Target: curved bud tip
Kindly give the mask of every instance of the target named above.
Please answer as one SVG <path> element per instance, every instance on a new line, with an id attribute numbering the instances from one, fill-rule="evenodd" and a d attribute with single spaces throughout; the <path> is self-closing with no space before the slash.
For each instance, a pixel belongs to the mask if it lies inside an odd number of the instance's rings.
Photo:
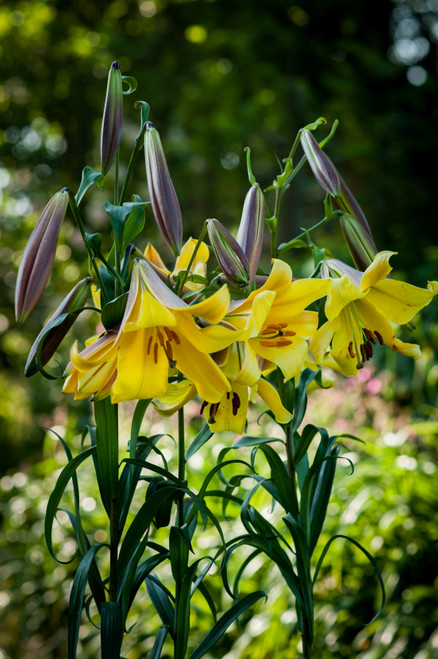
<path id="1" fill-rule="evenodd" d="M 322 188 L 329 194 L 334 197 L 339 197 L 341 190 L 341 184 L 339 175 L 336 168 L 330 159 L 323 151 L 311 133 L 308 129 L 302 129 L 300 138 L 302 147 L 311 168 L 316 179 Z"/>
<path id="2" fill-rule="evenodd" d="M 119 146 L 123 120 L 123 101 L 122 78 L 118 62 L 113 62 L 108 74 L 108 79 L 101 131 L 101 172 L 104 176 L 109 170 L 114 161 Z"/>
<path id="3" fill-rule="evenodd" d="M 70 194 L 64 189 L 54 195 L 44 209 L 33 231 L 25 248 L 18 272 L 15 294 L 15 313 L 17 322 L 21 324 L 28 316 L 38 301 L 45 288 L 51 273 L 61 225 L 64 219 Z"/>

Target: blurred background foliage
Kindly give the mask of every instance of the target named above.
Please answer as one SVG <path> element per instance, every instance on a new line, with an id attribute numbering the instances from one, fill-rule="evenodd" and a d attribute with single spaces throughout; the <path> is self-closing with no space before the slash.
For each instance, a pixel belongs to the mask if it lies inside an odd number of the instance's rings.
<path id="1" fill-rule="evenodd" d="M 55 567 L 40 540 L 44 505 L 64 456 L 51 449 L 42 427 L 67 427 L 72 440 L 89 417 L 88 403 L 77 404 L 69 417 L 60 388 L 39 377 L 25 381 L 22 373 L 28 350 L 45 319 L 85 270 L 84 250 L 72 222 L 64 223 L 50 286 L 24 328 L 17 328 L 13 320 L 13 289 L 19 260 L 32 227 L 50 196 L 65 185 L 77 190 L 84 165 L 99 167 L 99 130 L 108 68 L 115 58 L 124 73 L 138 79 L 138 91 L 125 98 L 125 126 L 121 150 L 121 168 L 125 167 L 139 123 L 136 99 L 151 103 L 151 119 L 159 129 L 183 212 L 186 236 L 197 234 L 204 218 L 217 217 L 232 230 L 237 224 L 248 185 L 243 148 L 251 146 L 256 179 L 266 187 L 278 171 L 277 160 L 287 155 L 298 128 L 323 115 L 329 124 L 317 134 L 323 137 L 336 117 L 341 123 L 327 150 L 365 211 L 380 249 L 399 251 L 393 259 L 395 274 L 419 285 L 437 277 L 438 247 L 434 242 L 436 218 L 434 161 L 438 146 L 438 89 L 437 78 L 438 0 L 416 0 L 353 2 L 346 0 L 270 0 L 62 0 L 0 2 L 0 274 L 3 285 L 0 292 L 0 466 L 3 520 L 0 606 L 5 606 L 0 633 L 0 657 L 65 656 L 65 609 L 70 567 Z M 354 536 L 378 556 L 389 591 L 389 602 L 382 617 L 369 628 L 361 628 L 375 605 L 376 585 L 361 557 L 340 541 L 329 554 L 334 568 L 323 577 L 318 614 L 318 657 L 399 657 L 429 659 L 437 655 L 436 504 L 438 334 L 436 305 L 425 309 L 412 338 L 423 346 L 423 358 L 414 365 L 391 354 L 368 379 L 342 382 L 312 407 L 312 422 L 355 432 L 368 441 L 357 453 L 356 472 L 351 478 L 340 466 L 328 530 Z M 235 634 L 244 638 L 236 655 L 223 646 L 217 657 L 242 658 L 297 657 L 295 622 L 285 595 L 274 589 L 269 608 Z M 285 240 L 322 218 L 322 194 L 306 167 L 293 183 L 282 208 L 280 240 Z M 89 232 L 103 227 L 102 192 L 87 194 L 85 215 Z M 346 259 L 339 229 L 334 225 L 315 235 L 315 240 Z M 147 198 L 143 157 L 138 159 L 130 189 Z M 279 577 L 262 565 L 254 578 L 257 587 Z M 80 337 L 89 335 L 85 313 L 75 331 Z M 92 638 L 82 657 L 96 656 Z M 157 235 L 150 214 L 147 239 Z M 65 365 L 68 346 L 58 356 Z M 301 265 L 304 257 L 287 253 Z"/>

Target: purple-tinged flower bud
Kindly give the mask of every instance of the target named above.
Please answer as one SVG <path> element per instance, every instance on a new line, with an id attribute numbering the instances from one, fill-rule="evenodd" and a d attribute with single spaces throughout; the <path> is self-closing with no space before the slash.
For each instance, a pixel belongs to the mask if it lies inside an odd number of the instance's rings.
<path id="1" fill-rule="evenodd" d="M 118 62 L 113 62 L 108 74 L 108 80 L 101 131 L 101 140 L 100 144 L 101 156 L 101 171 L 102 175 L 106 175 L 113 163 L 119 146 L 123 120 L 123 101 L 122 78 Z"/>
<path id="2" fill-rule="evenodd" d="M 258 267 L 260 259 L 263 241 L 263 237 L 265 216 L 265 209 L 264 196 L 258 184 L 253 184 L 247 194 L 244 203 L 241 220 L 236 238 L 237 243 L 241 246 L 250 266 L 250 283 L 254 280 Z"/>
<path id="3" fill-rule="evenodd" d="M 152 122 L 147 122 L 144 141 L 147 180 L 152 208 L 161 234 L 176 255 L 180 254 L 182 243 L 182 217 L 179 203 L 169 172 L 159 134 Z"/>
<path id="4" fill-rule="evenodd" d="M 79 314 L 90 293 L 90 288 L 93 278 L 87 277 L 77 284 L 64 299 L 38 335 L 29 353 L 24 371 L 25 377 L 30 377 L 38 371 L 38 365 L 43 366 L 49 361 L 57 349 Z M 37 366 L 37 354 L 39 355 Z"/>
<path id="5" fill-rule="evenodd" d="M 378 252 L 373 239 L 371 229 L 367 220 L 360 206 L 345 182 L 340 175 L 341 190 L 340 197 L 333 199 L 333 206 L 335 209 L 343 211 L 355 218 L 362 225 L 363 229 L 369 236 L 374 246 L 374 255 Z"/>
<path id="6" fill-rule="evenodd" d="M 234 285 L 241 286 L 248 286 L 250 279 L 250 266 L 247 258 L 242 248 L 239 244 L 222 224 L 216 219 L 206 219 L 209 238 L 218 263 L 227 280 Z"/>
<path id="7" fill-rule="evenodd" d="M 323 151 L 309 130 L 303 129 L 301 133 L 301 144 L 307 159 L 315 177 L 322 188 L 329 194 L 334 197 L 339 197 L 341 189 L 340 177 L 335 166 L 327 155 Z"/>
<path id="8" fill-rule="evenodd" d="M 377 251 L 372 235 L 365 227 L 362 222 L 348 213 L 344 213 L 340 219 L 341 228 L 349 250 L 357 269 L 364 272 L 373 261 Z"/>
<path id="9" fill-rule="evenodd" d="M 38 301 L 45 288 L 51 273 L 60 230 L 66 211 L 69 198 L 69 189 L 65 188 L 55 194 L 44 209 L 33 231 L 25 248 L 18 272 L 15 294 L 15 313 L 17 322 L 21 324 L 28 316 Z"/>

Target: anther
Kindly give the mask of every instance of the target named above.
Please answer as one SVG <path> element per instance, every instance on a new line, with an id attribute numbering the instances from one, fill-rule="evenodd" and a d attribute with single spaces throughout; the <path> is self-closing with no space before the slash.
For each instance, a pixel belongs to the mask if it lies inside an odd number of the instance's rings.
<path id="1" fill-rule="evenodd" d="M 148 356 L 150 354 L 153 338 L 153 336 L 151 335 L 148 340 L 147 351 Z"/>
<path id="2" fill-rule="evenodd" d="M 363 344 L 360 345 L 360 350 L 362 359 L 362 363 L 363 362 L 367 361 L 367 357 L 365 349 Z"/>
<path id="3" fill-rule="evenodd" d="M 348 351 L 350 355 L 351 358 L 354 358 L 355 356 L 355 355 L 353 347 L 353 343 L 351 340 L 348 346 Z"/>
<path id="4" fill-rule="evenodd" d="M 369 341 L 365 343 L 365 349 L 367 357 L 369 360 L 373 355 L 373 349 L 371 344 Z"/>
<path id="5" fill-rule="evenodd" d="M 157 364 L 158 362 L 158 343 L 155 343 L 154 346 L 154 363 Z"/>
<path id="6" fill-rule="evenodd" d="M 382 337 L 380 333 L 378 331 L 374 330 L 374 333 L 378 340 L 381 346 L 384 342 Z"/>
<path id="7" fill-rule="evenodd" d="M 276 343 L 271 341 L 260 341 L 260 345 L 266 347 L 275 347 L 276 345 Z"/>
<path id="8" fill-rule="evenodd" d="M 241 405 L 240 398 L 236 392 L 233 393 L 232 408 L 232 412 L 234 416 L 236 416 L 239 408 L 240 408 Z"/>

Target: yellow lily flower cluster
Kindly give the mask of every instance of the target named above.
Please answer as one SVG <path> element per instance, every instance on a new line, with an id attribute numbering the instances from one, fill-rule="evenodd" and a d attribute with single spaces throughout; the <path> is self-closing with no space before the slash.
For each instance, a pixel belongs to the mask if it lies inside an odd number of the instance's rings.
<path id="1" fill-rule="evenodd" d="M 290 422 L 291 414 L 282 404 L 279 393 L 265 377 L 278 367 L 285 382 L 300 375 L 308 360 L 333 368 L 347 375 L 353 375 L 372 356 L 374 344 L 384 344 L 393 350 L 417 358 L 421 352 L 417 345 L 404 343 L 395 337 L 393 325 L 406 323 L 438 293 L 438 282 L 432 282 L 424 289 L 388 278 L 390 252 L 380 252 L 364 273 L 333 259 L 326 260 L 322 269 L 323 278 L 293 280 L 291 268 L 283 261 L 274 258 L 271 271 L 264 284 L 243 299 L 232 301 L 226 284 L 209 297 L 203 297 L 198 284 L 187 283 L 183 290 L 195 301 L 189 305 L 165 283 L 188 265 L 196 243 L 191 239 L 184 247 L 171 274 L 154 248 L 148 244 L 144 258 L 134 261 L 126 309 L 119 326 L 91 340 L 81 353 L 74 344 L 63 390 L 78 398 L 110 396 L 113 403 L 136 399 L 152 399 L 157 410 L 164 415 L 170 415 L 197 394 L 203 401 L 201 409 L 213 431 L 228 430 L 243 433 L 247 415 L 248 401 L 258 395 L 263 399 L 281 425 Z M 192 271 L 205 277 L 208 248 L 202 243 L 192 266 Z M 324 297 L 327 321 L 318 328 L 318 313 L 307 309 L 312 303 Z"/>

